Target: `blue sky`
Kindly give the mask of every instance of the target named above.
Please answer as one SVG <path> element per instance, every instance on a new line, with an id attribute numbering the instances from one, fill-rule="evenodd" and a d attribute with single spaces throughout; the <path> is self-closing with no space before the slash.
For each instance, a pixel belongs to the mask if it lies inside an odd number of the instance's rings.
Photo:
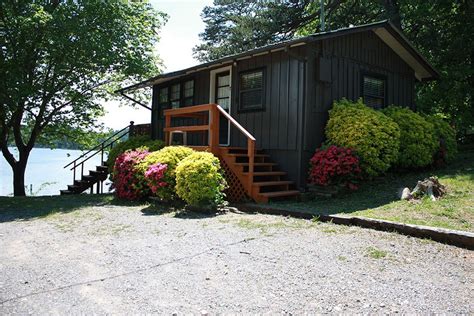
<path id="1" fill-rule="evenodd" d="M 165 67 L 164 71 L 167 72 L 182 69 L 199 63 L 192 56 L 192 48 L 199 43 L 199 39 L 198 34 L 204 31 L 205 26 L 200 16 L 203 8 L 207 5 L 212 5 L 212 0 L 151 0 L 150 2 L 157 10 L 165 12 L 169 15 L 169 19 L 166 25 L 162 28 L 160 36 L 161 38 L 156 47 L 157 52 L 163 61 Z M 118 102 L 109 102 L 104 105 L 108 113 L 100 120 L 108 127 L 119 129 L 125 127 L 132 119 L 137 124 L 150 122 L 150 111 L 143 108 L 136 109 L 128 107 L 119 107 Z"/>

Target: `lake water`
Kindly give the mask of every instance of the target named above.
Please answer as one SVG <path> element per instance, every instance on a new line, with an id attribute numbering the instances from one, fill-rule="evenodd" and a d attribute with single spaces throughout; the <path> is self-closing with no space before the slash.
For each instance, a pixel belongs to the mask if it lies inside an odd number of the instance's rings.
<path id="1" fill-rule="evenodd" d="M 25 185 L 27 185 L 27 195 L 59 195 L 59 190 L 64 189 L 73 182 L 73 174 L 69 167 L 65 169 L 63 167 L 70 162 L 80 156 L 83 152 L 78 150 L 34 148 L 31 153 L 29 158 L 25 176 Z M 13 176 L 11 168 L 0 152 L 0 196 L 6 196 L 13 194 Z M 95 166 L 100 165 L 100 153 L 97 156 L 93 157 L 85 163 L 84 170 L 84 174 L 88 174 L 88 170 L 95 170 Z M 80 169 L 77 169 L 76 175 L 80 175 Z M 104 193 L 108 187 L 104 185 Z"/>

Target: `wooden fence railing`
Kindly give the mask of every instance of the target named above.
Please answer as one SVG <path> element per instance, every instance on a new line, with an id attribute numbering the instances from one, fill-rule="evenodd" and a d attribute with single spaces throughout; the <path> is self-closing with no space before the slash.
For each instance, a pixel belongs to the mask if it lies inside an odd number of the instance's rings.
<path id="1" fill-rule="evenodd" d="M 252 187 L 254 176 L 255 153 L 256 139 L 229 114 L 221 107 L 216 104 L 205 104 L 188 107 L 175 109 L 169 109 L 164 111 L 165 119 L 165 125 L 164 129 L 165 137 L 165 144 L 170 146 L 172 139 L 172 133 L 183 133 L 183 134 L 199 132 L 208 132 L 208 145 L 200 149 L 208 149 L 215 155 L 219 157 L 223 154 L 219 146 L 219 130 L 221 115 L 231 124 L 239 130 L 247 139 L 247 153 L 249 165 L 247 183 L 242 184 L 250 196 L 252 192 Z M 199 125 L 175 126 L 171 126 L 172 118 L 180 118 L 187 117 L 192 118 L 208 116 L 207 124 Z"/>

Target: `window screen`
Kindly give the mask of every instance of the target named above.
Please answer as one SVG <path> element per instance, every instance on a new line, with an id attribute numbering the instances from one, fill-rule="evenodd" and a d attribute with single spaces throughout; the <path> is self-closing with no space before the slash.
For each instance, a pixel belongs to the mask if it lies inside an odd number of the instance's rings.
<path id="1" fill-rule="evenodd" d="M 243 73 L 240 76 L 239 89 L 240 87 L 240 109 L 243 110 L 264 109 L 264 71 L 261 69 L 259 70 Z"/>
<path id="2" fill-rule="evenodd" d="M 167 104 L 169 101 L 168 89 L 166 86 L 165 88 L 161 88 L 159 91 L 159 103 L 162 104 Z"/>
<path id="3" fill-rule="evenodd" d="M 179 108 L 180 104 L 180 84 L 175 84 L 171 86 L 170 96 L 171 106 L 173 108 Z"/>
<path id="4" fill-rule="evenodd" d="M 385 90 L 386 80 L 378 77 L 374 77 L 367 75 L 363 75 L 363 95 L 364 103 L 368 106 L 377 109 L 383 108 L 385 105 Z"/>
<path id="5" fill-rule="evenodd" d="M 194 101 L 194 80 L 190 80 L 183 83 L 183 102 L 184 106 L 189 106 L 193 105 Z"/>

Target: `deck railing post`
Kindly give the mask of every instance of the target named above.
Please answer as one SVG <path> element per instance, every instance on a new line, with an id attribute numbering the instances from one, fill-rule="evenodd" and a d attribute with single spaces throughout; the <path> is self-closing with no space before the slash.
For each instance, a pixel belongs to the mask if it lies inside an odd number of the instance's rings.
<path id="1" fill-rule="evenodd" d="M 104 143 L 102 143 L 101 146 L 101 166 L 103 165 L 104 161 Z"/>
<path id="2" fill-rule="evenodd" d="M 130 138 L 131 137 L 134 136 L 134 121 L 130 121 L 129 129 L 128 133 Z"/>
<path id="3" fill-rule="evenodd" d="M 219 123 L 220 117 L 219 112 L 216 105 L 215 104 L 211 104 L 210 110 L 209 131 L 209 145 L 210 149 L 213 154 L 217 155 L 219 150 Z"/>
<path id="4" fill-rule="evenodd" d="M 73 170 L 73 183 L 74 183 L 76 176 L 76 161 L 74 161 Z"/>
<path id="5" fill-rule="evenodd" d="M 165 128 L 167 128 L 171 126 L 171 119 L 170 115 L 166 114 L 165 115 Z M 169 131 L 165 131 L 165 145 L 168 146 L 169 146 L 171 141 L 170 138 L 170 133 Z"/>
<path id="6" fill-rule="evenodd" d="M 248 182 L 248 186 L 249 194 L 251 197 L 253 181 L 254 173 L 254 168 L 255 148 L 255 141 L 251 139 L 248 139 L 248 154 L 249 164 L 248 177 L 249 175 Z"/>

